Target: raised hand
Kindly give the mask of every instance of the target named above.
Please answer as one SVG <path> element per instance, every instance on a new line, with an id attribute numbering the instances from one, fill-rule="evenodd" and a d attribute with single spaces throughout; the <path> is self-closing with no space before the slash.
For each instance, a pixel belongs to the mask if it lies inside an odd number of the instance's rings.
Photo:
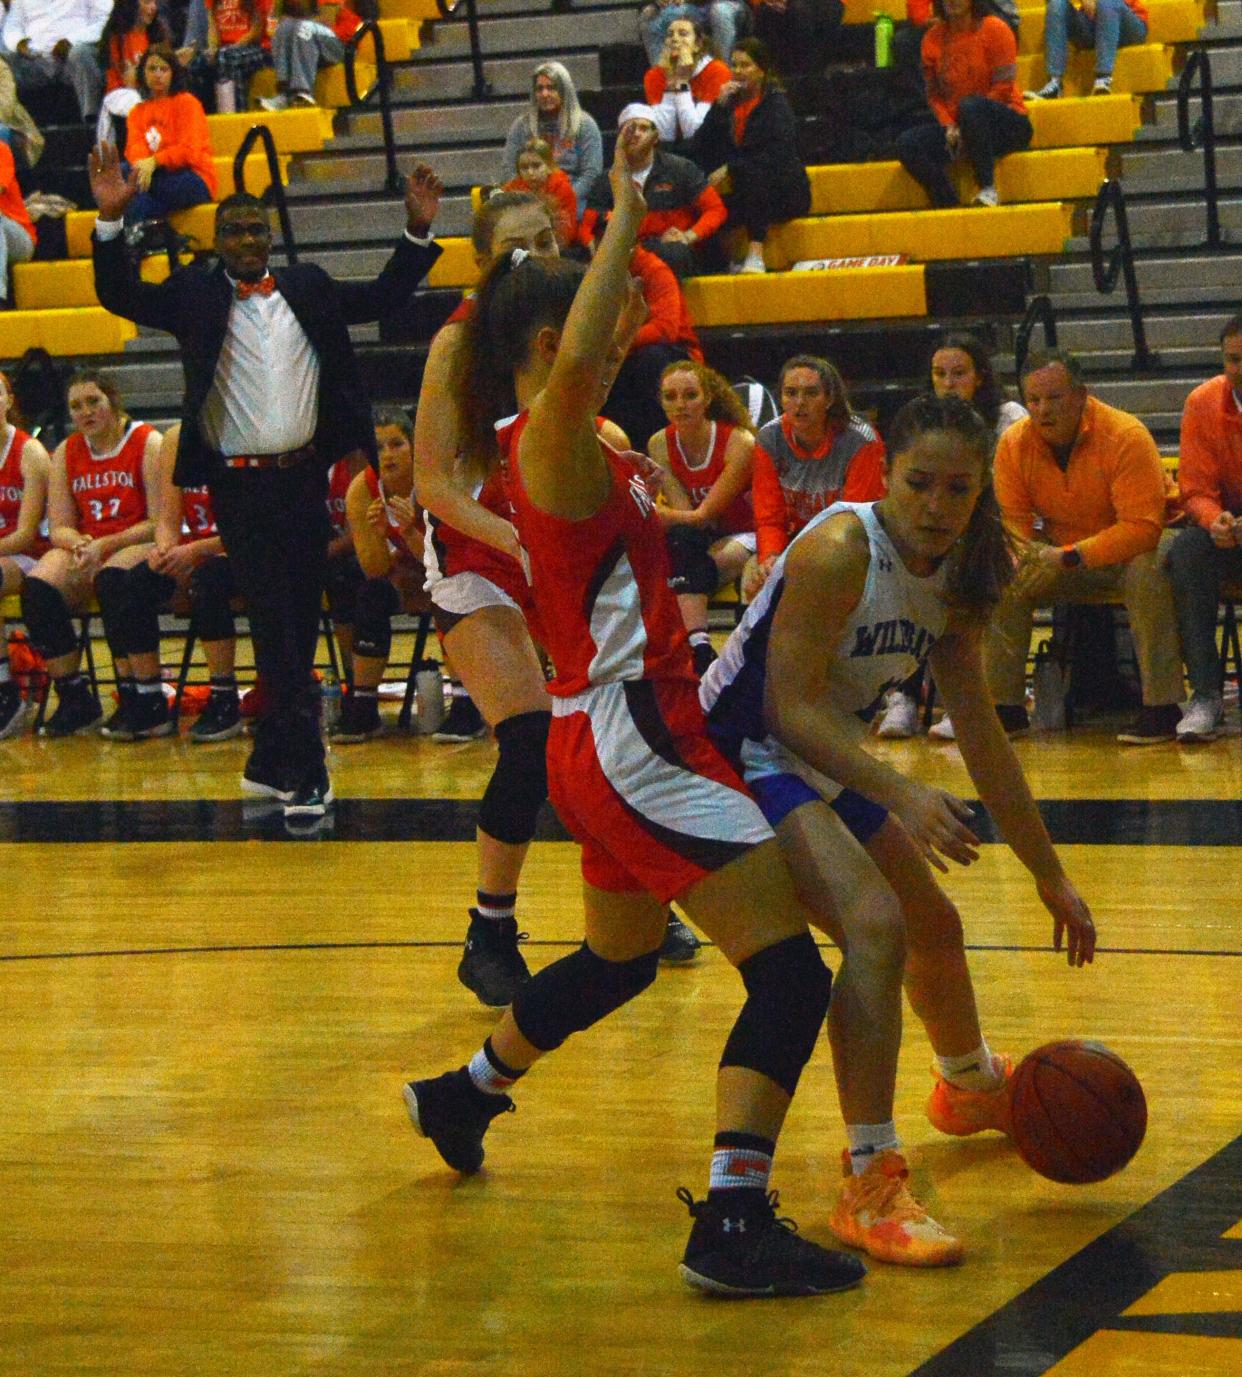
<path id="1" fill-rule="evenodd" d="M 119 150 L 111 142 L 94 146 L 89 157 L 88 168 L 91 191 L 99 211 L 100 218 L 107 221 L 119 220 L 138 190 L 138 171 L 132 168 L 127 177 L 122 170 Z"/>
<path id="2" fill-rule="evenodd" d="M 405 195 L 408 231 L 418 237 L 425 237 L 436 216 L 444 189 L 443 183 L 428 165 L 418 163 L 408 177 Z"/>

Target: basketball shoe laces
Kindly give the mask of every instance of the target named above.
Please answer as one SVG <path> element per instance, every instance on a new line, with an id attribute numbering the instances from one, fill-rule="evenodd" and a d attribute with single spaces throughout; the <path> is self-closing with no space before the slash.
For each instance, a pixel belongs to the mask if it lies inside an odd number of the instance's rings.
<path id="1" fill-rule="evenodd" d="M 926 1209 L 916 1200 L 907 1187 L 908 1169 L 897 1153 L 892 1158 L 878 1163 L 878 1169 L 873 1169 L 854 1179 L 855 1208 L 859 1212 L 866 1208 L 876 1219 L 883 1218 L 895 1223 L 922 1222 L 928 1218 Z M 902 1161 L 902 1165 L 898 1168 L 895 1161 Z"/>

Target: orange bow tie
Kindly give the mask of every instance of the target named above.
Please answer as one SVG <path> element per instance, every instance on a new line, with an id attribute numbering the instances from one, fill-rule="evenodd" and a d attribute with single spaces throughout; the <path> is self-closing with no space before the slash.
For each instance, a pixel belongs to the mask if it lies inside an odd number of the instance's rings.
<path id="1" fill-rule="evenodd" d="M 237 299 L 243 301 L 256 294 L 266 297 L 271 295 L 277 286 L 274 276 L 269 273 L 257 282 L 251 283 L 242 281 L 237 284 L 236 291 Z"/>

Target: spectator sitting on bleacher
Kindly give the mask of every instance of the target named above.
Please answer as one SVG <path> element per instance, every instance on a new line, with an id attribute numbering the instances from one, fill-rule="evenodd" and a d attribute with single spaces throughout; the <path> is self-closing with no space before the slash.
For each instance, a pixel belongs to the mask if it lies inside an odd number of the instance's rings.
<path id="1" fill-rule="evenodd" d="M 50 460 L 43 445 L 22 428 L 8 377 L 0 372 L 0 598 L 19 594 L 27 573 L 35 566 L 36 559 L 50 547 L 40 531 L 47 505 Z M 0 741 L 20 733 L 29 715 L 29 708 L 9 670 L 7 628 L 4 617 L 0 614 Z"/>
<path id="2" fill-rule="evenodd" d="M 598 125 L 590 114 L 581 109 L 573 80 L 568 70 L 560 62 L 543 62 L 533 72 L 530 108 L 513 122 L 507 137 L 503 157 L 505 170 L 511 176 L 516 174 L 518 153 L 531 138 L 542 138 L 551 145 L 557 166 L 570 177 L 578 207 L 584 207 L 590 187 L 603 170 L 602 141 Z"/>
<path id="3" fill-rule="evenodd" d="M 95 121 L 103 91 L 103 73 L 99 58 L 98 43 L 111 7 L 110 0 L 11 0 L 2 31 L 3 54 L 11 65 L 20 96 L 58 83 L 72 87 L 83 120 Z"/>
<path id="4" fill-rule="evenodd" d="M 1229 318 L 1220 335 L 1223 373 L 1196 388 L 1186 401 L 1181 423 L 1178 479 L 1181 501 L 1192 523 L 1176 535 L 1167 556 L 1183 652 L 1192 698 L 1177 728 L 1178 741 L 1211 741 L 1220 733 L 1222 715 L 1221 666 L 1215 638 L 1222 581 L 1242 581 L 1242 421 L 1242 314 Z"/>
<path id="5" fill-rule="evenodd" d="M 7 308 L 9 297 L 10 265 L 29 262 L 34 253 L 37 236 L 33 222 L 27 210 L 18 180 L 14 156 L 8 144 L 0 140 L 0 309 Z"/>
<path id="6" fill-rule="evenodd" d="M 1026 666 L 1035 608 L 1113 593 L 1125 602 L 1138 661 L 1144 703 L 1137 720 L 1117 737 L 1123 743 L 1142 745 L 1174 740 L 1180 713 L 1177 705 L 1183 694 L 1181 661 L 1172 591 L 1159 554 L 1165 515 L 1165 480 L 1160 456 L 1149 432 L 1138 419 L 1089 395 L 1076 359 L 1061 350 L 1031 355 L 1022 369 L 1024 397 L 1031 416 L 1008 428 L 998 444 L 994 468 L 996 495 L 1006 527 L 1019 546 L 1018 574 L 1001 599 L 985 636 L 985 668 L 999 718 L 1011 736 L 1030 727 L 1025 704 Z M 931 729 L 939 737 L 952 739 L 952 726 Z"/>
<path id="7" fill-rule="evenodd" d="M 897 154 L 905 169 L 924 187 L 934 207 L 958 206 L 958 196 L 948 172 L 949 163 L 962 156 L 971 161 L 979 187 L 972 204 L 995 207 L 999 200 L 995 184 L 995 159 L 1030 145 L 1033 130 L 1017 84 L 1017 48 L 1013 31 L 1004 21 L 985 11 L 986 0 L 933 0 L 938 19 L 925 33 L 922 43 L 922 62 L 929 104 L 937 123 L 907 129 L 897 139 Z"/>
<path id="8" fill-rule="evenodd" d="M 280 18 L 271 40 L 272 56 L 277 78 L 278 92 L 276 96 L 259 100 L 260 105 L 267 110 L 279 110 L 295 106 L 315 106 L 314 85 L 319 68 L 343 62 L 345 55 L 345 44 L 333 29 L 317 20 L 318 0 L 282 0 Z"/>
<path id="9" fill-rule="evenodd" d="M 8 61 L 0 54 L 0 142 L 8 143 L 14 154 L 15 160 L 23 172 L 33 167 L 42 157 L 45 144 L 44 137 L 34 120 L 18 98 L 16 82 Z"/>
<path id="10" fill-rule="evenodd" d="M 811 201 L 809 182 L 798 145 L 796 120 L 765 44 L 755 39 L 742 39 L 731 53 L 732 78 L 708 113 L 695 139 L 697 163 L 713 168 L 708 181 L 723 197 L 728 215 L 726 230 L 732 245 L 730 271 L 752 273 L 767 271 L 762 251 L 770 226 L 808 213 Z"/>
<path id="11" fill-rule="evenodd" d="M 186 75 L 169 46 L 161 44 L 151 46 L 139 60 L 137 78 L 142 100 L 130 112 L 127 123 L 126 159 L 137 182 L 138 193 L 129 204 L 125 218 L 137 238 L 146 222 L 162 220 L 174 212 L 213 201 L 216 193 L 216 174 L 210 135 L 204 110 L 197 98 L 186 89 Z"/>
<path id="12" fill-rule="evenodd" d="M 357 555 L 365 580 L 357 596 L 354 631 L 352 683 L 338 722 L 329 732 L 333 741 L 342 744 L 362 743 L 382 731 L 378 695 L 391 650 L 391 618 L 399 612 L 404 601 L 421 594 L 426 576 L 421 560 L 424 532 L 413 494 L 413 426 L 408 415 L 396 407 L 379 407 L 373 413 L 380 472 L 367 465 L 351 482 L 347 500 L 348 517 Z"/>
<path id="13" fill-rule="evenodd" d="M 104 374 L 91 370 L 75 373 L 68 382 L 67 401 L 74 432 L 57 447 L 50 464 L 48 516 L 51 547 L 29 573 L 21 590 L 23 618 L 35 649 L 43 656 L 58 699 L 57 709 L 41 728 L 42 736 L 65 737 L 94 728 L 103 715 L 93 690 L 80 671 L 81 651 L 70 613 L 87 609 L 94 594 L 104 608 L 112 578 L 99 582 L 102 573 L 119 574 L 118 558 L 127 548 L 152 541 L 158 497 L 160 435 L 151 426 L 130 420 L 115 386 Z M 124 651 L 117 653 L 126 634 L 113 601 L 104 624 L 114 656 L 120 714 L 140 697 L 125 720 L 149 724 L 151 735 L 167 734 L 167 708 L 159 678 L 139 684 L 129 676 Z"/>
<path id="14" fill-rule="evenodd" d="M 577 203 L 572 184 L 567 175 L 556 166 L 551 145 L 544 139 L 532 138 L 523 145 L 517 157 L 517 176 L 504 184 L 501 190 L 507 192 L 525 192 L 539 197 L 546 205 L 554 225 L 558 244 L 563 251 L 576 240 L 579 220 Z"/>
<path id="15" fill-rule="evenodd" d="M 159 13 L 158 0 L 116 0 L 100 41 L 102 60 L 106 62 L 105 93 L 100 108 L 96 134 L 96 142 L 112 141 L 124 146 L 125 138 L 118 138 L 116 122 L 123 124 L 130 111 L 143 98 L 138 89 L 137 68 L 139 60 L 153 43 L 173 44 L 171 31 Z"/>
<path id="16" fill-rule="evenodd" d="M 702 4 L 683 3 L 679 0 L 656 0 L 640 11 L 639 27 L 644 49 L 649 62 L 654 66 L 664 63 L 670 32 L 677 23 L 691 23 L 699 34 L 703 50 L 706 50 L 706 34 L 710 32 L 713 47 L 718 54 L 730 53 L 739 36 L 750 32 L 752 21 L 747 0 L 707 0 Z"/>
<path id="17" fill-rule="evenodd" d="M 743 578 L 743 598 L 752 601 L 784 548 L 814 516 L 837 501 L 869 502 L 884 497 L 885 446 L 870 423 L 851 409 L 845 384 L 837 368 L 825 358 L 799 354 L 784 362 L 778 382 L 782 414 L 759 430 L 755 443 L 752 487 L 757 543 L 756 561 Z"/>
<path id="18" fill-rule="evenodd" d="M 1026 407 L 1008 397 L 995 375 L 991 354 L 975 336 L 965 333 L 951 333 L 941 340 L 932 354 L 929 367 L 931 391 L 938 398 L 956 396 L 974 407 L 988 424 L 997 440 L 1009 426 L 1027 417 Z M 917 734 L 919 727 L 919 700 L 925 678 L 925 668 L 908 682 L 890 692 L 875 734 L 883 739 L 907 739 Z"/>
<path id="19" fill-rule="evenodd" d="M 665 528 L 674 590 L 689 638 L 696 672 L 701 676 L 716 657 L 707 628 L 708 600 L 726 583 L 737 579 L 756 550 L 751 485 L 755 431 L 746 408 L 723 375 L 701 363 L 686 361 L 667 366 L 660 380 L 660 400 L 669 424 L 648 439 L 647 452 L 656 467 L 652 483 L 666 500 L 656 510 Z"/>
<path id="20" fill-rule="evenodd" d="M 663 260 L 679 278 L 710 270 L 720 261 L 719 247 L 714 237 L 726 219 L 726 210 L 719 194 L 695 162 L 661 151 L 654 109 L 635 102 L 624 107 L 619 116 L 618 131 L 633 125 L 633 137 L 626 146 L 627 161 L 634 181 L 642 190 L 647 209 L 639 228 L 639 244 Z M 602 173 L 591 189 L 581 223 L 581 241 L 591 247 L 601 233 L 614 205 L 609 173 Z"/>
<path id="21" fill-rule="evenodd" d="M 208 16 L 208 34 L 205 61 L 214 71 L 216 108 L 218 113 L 245 111 L 249 106 L 249 84 L 253 75 L 271 62 L 269 26 L 273 0 L 206 0 Z"/>
<path id="22" fill-rule="evenodd" d="M 750 0 L 752 35 L 763 42 L 772 53 L 776 66 L 787 75 L 803 75 L 821 72 L 837 49 L 845 11 L 843 0 Z"/>
<path id="23" fill-rule="evenodd" d="M 689 145 L 710 109 L 731 77 L 728 66 L 708 49 L 703 27 L 688 17 L 670 22 L 657 62 L 644 75 L 644 94 L 648 105 L 652 108 L 661 143 L 670 151 L 689 153 Z"/>
<path id="24" fill-rule="evenodd" d="M 1118 48 L 1144 43 L 1147 36 L 1147 11 L 1140 0 L 1081 0 L 1077 6 L 1068 0 L 1046 0 L 1044 42 L 1044 52 L 1047 80 L 1043 88 L 1026 94 L 1028 99 L 1045 100 L 1061 97 L 1070 41 L 1079 48 L 1093 48 L 1095 52 L 1095 75 L 1091 95 L 1110 95 Z"/>

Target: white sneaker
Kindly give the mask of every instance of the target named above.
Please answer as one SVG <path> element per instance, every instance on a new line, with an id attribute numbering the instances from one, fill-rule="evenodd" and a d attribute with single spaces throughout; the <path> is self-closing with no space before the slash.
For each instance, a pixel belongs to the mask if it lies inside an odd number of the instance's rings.
<path id="1" fill-rule="evenodd" d="M 279 112 L 287 109 L 289 105 L 289 98 L 284 92 L 271 97 L 261 98 L 258 103 L 262 109 L 271 112 Z"/>
<path id="2" fill-rule="evenodd" d="M 928 734 L 929 738 L 944 741 L 952 741 L 956 740 L 956 733 L 950 718 L 946 713 L 939 721 L 929 728 Z"/>
<path id="3" fill-rule="evenodd" d="M 1107 95 L 1112 94 L 1112 76 L 1097 76 L 1093 84 L 1091 96 Z"/>
<path id="4" fill-rule="evenodd" d="M 1047 100 L 1059 98 L 1062 94 L 1061 78 L 1052 77 L 1038 90 L 1024 92 L 1024 99 L 1031 101 Z"/>
<path id="5" fill-rule="evenodd" d="M 1186 743 L 1208 742 L 1216 739 L 1220 732 L 1222 715 L 1222 701 L 1219 697 L 1194 695 L 1186 708 L 1176 728 L 1177 741 Z"/>
<path id="6" fill-rule="evenodd" d="M 999 196 L 995 186 L 986 186 L 979 189 L 972 201 L 973 206 L 994 207 L 999 206 Z"/>
<path id="7" fill-rule="evenodd" d="M 919 727 L 919 716 L 917 700 L 895 689 L 890 693 L 885 711 L 877 729 L 877 736 L 884 739 L 908 739 L 917 735 Z"/>

